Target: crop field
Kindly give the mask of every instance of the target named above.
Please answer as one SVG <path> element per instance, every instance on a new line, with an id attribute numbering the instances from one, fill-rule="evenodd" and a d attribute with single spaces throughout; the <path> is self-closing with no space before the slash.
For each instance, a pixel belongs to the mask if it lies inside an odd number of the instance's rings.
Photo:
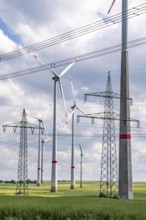
<path id="1" fill-rule="evenodd" d="M 88 220 L 101 220 L 130 220 L 146 220 L 146 183 L 142 183 L 138 182 L 133 184 L 134 196 L 134 200 L 126 200 L 106 198 L 99 198 L 99 182 L 93 181 L 84 181 L 82 190 L 79 186 L 79 182 L 77 182 L 75 190 L 70 190 L 70 185 L 68 181 L 63 182 L 58 182 L 58 193 L 50 193 L 50 182 L 46 182 L 40 186 L 36 186 L 35 184 L 29 184 L 29 195 L 25 196 L 15 195 L 16 188 L 15 184 L 0 184 L 0 220 L 66 220 Z"/>

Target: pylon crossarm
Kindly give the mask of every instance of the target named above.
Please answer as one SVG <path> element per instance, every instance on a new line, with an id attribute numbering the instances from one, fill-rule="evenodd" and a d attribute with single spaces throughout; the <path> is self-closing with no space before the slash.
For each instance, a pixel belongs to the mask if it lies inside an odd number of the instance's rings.
<path id="1" fill-rule="evenodd" d="M 20 121 L 19 123 L 15 123 L 11 124 L 2 125 L 3 129 L 4 133 L 5 132 L 7 127 L 13 127 L 14 133 L 15 133 L 17 128 L 20 124 Z"/>
<path id="2" fill-rule="evenodd" d="M 124 121 L 136 122 L 137 124 L 137 128 L 141 127 L 140 126 L 140 121 L 132 118 L 127 118 L 127 119 L 123 117 L 120 118 Z"/>
<path id="3" fill-rule="evenodd" d="M 41 127 L 38 126 L 27 122 L 25 125 L 23 125 L 20 123 L 16 123 L 4 125 L 1 127 L 3 127 L 3 131 L 5 132 L 7 127 L 12 127 L 14 132 L 15 133 L 18 127 L 19 128 L 30 128 L 33 135 L 35 129 L 41 129 L 41 133 L 43 134 L 44 129 L 45 128 Z"/>
<path id="4" fill-rule="evenodd" d="M 119 115 L 114 112 L 113 113 L 112 112 L 113 116 L 107 117 L 105 112 L 101 112 L 103 113 L 95 113 L 83 115 L 78 115 L 77 118 L 77 122 L 79 122 L 80 117 L 87 118 L 91 118 L 92 124 L 94 123 L 94 119 L 101 119 L 106 120 L 104 119 L 113 120 L 119 120 Z"/>
<path id="5" fill-rule="evenodd" d="M 43 134 L 44 130 L 44 127 L 41 127 L 37 125 L 27 122 L 27 128 L 30 128 L 33 135 L 35 129 L 40 129 L 41 130 L 41 134 Z"/>
<path id="6" fill-rule="evenodd" d="M 33 127 L 37 129 L 42 128 L 43 130 L 43 127 L 41 127 L 35 124 L 28 122 L 27 121 L 27 126 L 28 128 L 31 127 L 29 128 Z"/>
<path id="7" fill-rule="evenodd" d="M 84 94 L 84 101 L 87 101 L 87 96 L 94 96 L 108 98 L 115 98 L 120 99 L 120 95 L 118 93 L 106 91 L 104 92 L 100 92 L 90 93 Z"/>
<path id="8" fill-rule="evenodd" d="M 102 112 L 100 113 L 96 113 L 88 114 L 78 115 L 77 118 L 77 123 L 79 123 L 79 119 L 82 117 L 83 118 L 91 118 L 92 125 L 93 123 L 94 125 L 94 120 L 97 119 L 101 119 L 106 120 L 104 119 L 111 120 L 120 120 L 120 114 L 116 113 L 117 112 L 112 112 L 112 116 L 111 113 L 109 117 L 108 115 L 107 117 L 106 112 Z M 135 122 L 137 123 L 137 127 L 140 127 L 140 121 L 132 118 L 125 118 L 121 116 L 121 119 L 124 121 L 128 121 Z"/>
<path id="9" fill-rule="evenodd" d="M 121 115 L 115 112 L 115 114 L 114 112 L 115 116 L 119 119 L 116 120 L 120 120 L 120 118 L 124 121 L 136 122 L 137 124 L 138 129 L 140 126 L 140 121 L 136 119 L 130 118 L 128 117 L 126 118 L 122 116 L 119 116 Z"/>
<path id="10" fill-rule="evenodd" d="M 88 93 L 84 94 L 84 101 L 87 101 L 87 96 L 94 96 L 106 98 L 111 98 L 120 99 L 120 94 L 119 94 L 115 92 L 105 91 L 106 92 L 102 92 Z M 131 106 L 133 103 L 133 99 L 129 97 L 126 98 L 129 100 L 130 100 L 130 101 Z"/>

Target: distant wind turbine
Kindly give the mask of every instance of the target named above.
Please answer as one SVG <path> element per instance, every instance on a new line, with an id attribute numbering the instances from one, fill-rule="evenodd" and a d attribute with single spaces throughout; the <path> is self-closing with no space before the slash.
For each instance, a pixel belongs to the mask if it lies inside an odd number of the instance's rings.
<path id="1" fill-rule="evenodd" d="M 41 137 L 41 183 L 43 183 L 43 175 L 44 167 L 43 169 L 44 165 L 44 146 L 45 142 L 49 141 L 52 139 L 50 138 L 45 139 Z"/>
<path id="2" fill-rule="evenodd" d="M 45 131 L 45 135 L 46 135 L 47 135 L 47 139 L 46 136 L 44 137 L 46 138 L 42 137 L 41 138 L 41 161 L 40 166 L 41 164 L 40 168 L 41 166 L 41 183 L 43 183 L 43 175 L 44 167 L 43 169 L 44 165 L 44 162 L 43 164 L 44 160 L 44 146 L 45 142 L 52 140 L 51 139 L 51 137 L 50 139 L 47 131 L 46 126 L 43 120 L 46 115 L 50 109 L 49 107 L 43 115 L 42 118 L 42 123 Z"/>
<path id="3" fill-rule="evenodd" d="M 77 110 L 81 112 L 86 115 L 86 114 L 82 109 L 78 107 L 76 101 L 75 97 L 75 93 L 73 85 L 71 78 L 71 77 L 68 73 L 71 85 L 72 92 L 74 101 L 74 105 L 71 107 L 72 111 L 72 112 L 69 119 L 72 117 L 72 142 L 71 157 L 71 181 L 70 188 L 73 189 L 75 188 L 75 164 L 74 151 L 75 135 L 74 136 L 75 130 L 74 125 L 75 115 L 75 111 Z"/>
<path id="4" fill-rule="evenodd" d="M 81 146 L 81 144 L 79 144 L 81 154 L 80 152 L 80 188 L 82 188 L 82 162 L 83 152 Z"/>

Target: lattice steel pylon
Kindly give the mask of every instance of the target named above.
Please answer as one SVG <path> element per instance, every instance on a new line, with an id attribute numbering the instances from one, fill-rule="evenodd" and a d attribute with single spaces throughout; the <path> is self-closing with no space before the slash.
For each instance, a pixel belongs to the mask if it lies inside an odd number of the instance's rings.
<path id="1" fill-rule="evenodd" d="M 104 110 L 103 117 L 104 115 L 103 124 L 103 130 L 102 147 L 101 164 L 100 185 L 100 193 L 103 193 L 107 195 L 112 195 L 117 191 L 118 185 L 118 181 L 117 162 L 116 143 L 115 126 L 114 111 L 114 107 L 113 98 L 117 98 L 120 99 L 120 95 L 119 94 L 112 91 L 112 85 L 111 81 L 110 72 L 108 72 L 107 82 L 106 87 L 106 91 L 104 92 L 99 92 L 95 93 L 85 94 L 85 99 L 86 101 L 88 95 L 93 96 L 104 97 L 105 99 Z"/>
<path id="2" fill-rule="evenodd" d="M 102 149 L 101 168 L 100 187 L 100 192 L 105 194 L 108 195 L 113 195 L 113 193 L 117 190 L 118 186 L 118 182 L 117 165 L 116 143 L 115 126 L 115 120 L 108 119 L 108 118 L 112 118 L 114 114 L 114 109 L 113 98 L 109 97 L 105 97 L 105 102 L 104 111 L 105 117 L 103 127 L 103 132 Z M 106 88 L 106 92 L 110 94 L 112 94 L 112 86 L 110 76 L 110 74 L 108 74 L 108 76 Z"/>
<path id="3" fill-rule="evenodd" d="M 84 97 L 85 101 L 87 100 L 87 96 L 90 96 L 105 97 L 105 103 L 104 112 L 100 113 L 95 113 L 83 115 L 79 115 L 77 116 L 78 122 L 80 117 L 89 118 L 91 118 L 92 122 L 93 123 L 94 123 L 94 119 L 102 119 L 104 120 L 103 129 L 102 152 L 101 161 L 101 166 L 100 185 L 100 193 L 103 193 L 109 196 L 109 195 L 113 195 L 117 193 L 118 183 L 117 164 L 116 145 L 115 124 L 115 120 L 120 120 L 121 117 L 122 117 L 123 121 L 132 121 L 137 122 L 137 123 L 139 127 L 139 121 L 135 119 L 129 118 L 124 118 L 114 111 L 113 98 L 120 99 L 120 94 L 116 93 L 112 91 L 112 87 L 110 75 L 110 72 L 108 72 L 108 76 L 107 80 L 106 91 L 104 92 L 98 92 L 85 94 Z M 130 100 L 132 104 L 132 99 L 128 97 L 124 97 Z"/>
<path id="4" fill-rule="evenodd" d="M 20 140 L 19 151 L 18 168 L 18 175 L 16 189 L 16 194 L 27 194 L 28 192 L 28 183 L 26 182 L 28 173 L 27 162 L 27 122 L 26 118 L 25 109 L 23 111 L 21 123 L 20 132 Z"/>
<path id="5" fill-rule="evenodd" d="M 44 129 L 45 128 L 29 123 L 27 120 L 26 116 L 25 109 L 23 109 L 22 118 L 22 120 L 18 123 L 3 125 L 3 129 L 5 133 L 6 127 L 12 127 L 15 133 L 17 128 L 20 128 L 20 139 L 19 150 L 18 167 L 18 171 L 16 189 L 16 193 L 17 195 L 28 194 L 28 186 L 27 177 L 28 173 L 27 160 L 27 129 L 30 128 L 32 133 L 33 133 L 35 129 L 41 129 L 42 133 Z"/>

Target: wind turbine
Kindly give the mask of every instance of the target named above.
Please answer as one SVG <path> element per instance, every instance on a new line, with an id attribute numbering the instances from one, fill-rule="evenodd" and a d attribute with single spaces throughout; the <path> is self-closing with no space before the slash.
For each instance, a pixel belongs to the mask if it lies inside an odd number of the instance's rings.
<path id="1" fill-rule="evenodd" d="M 41 119 L 34 117 L 33 118 L 37 119 L 39 123 L 39 127 L 38 142 L 38 161 L 37 176 L 37 186 L 40 186 L 41 184 L 41 150 L 42 150 L 41 144 L 42 140 L 41 135 L 42 134 L 44 133 L 41 133 L 41 123 L 43 127 L 43 130 L 44 128 L 46 134 L 48 134 L 46 128 L 45 124 L 43 120 L 43 119 L 48 111 L 48 108 L 47 110 L 44 114 Z"/>
<path id="2" fill-rule="evenodd" d="M 74 136 L 75 130 L 74 124 L 75 118 L 75 111 L 78 110 L 84 114 L 86 115 L 86 114 L 82 109 L 78 107 L 75 99 L 75 94 L 73 84 L 70 76 L 68 73 L 71 85 L 72 92 L 74 101 L 74 105 L 71 107 L 72 111 L 70 118 L 71 116 L 72 118 L 72 141 L 71 156 L 71 178 L 70 189 L 75 189 L 75 166 L 74 151 L 75 135 Z"/>
<path id="3" fill-rule="evenodd" d="M 53 137 L 52 154 L 52 167 L 51 184 L 51 192 L 56 192 L 57 190 L 57 128 L 56 124 L 57 120 L 56 108 L 57 98 L 57 81 L 59 84 L 60 90 L 63 103 L 64 107 L 65 115 L 67 118 L 66 108 L 65 103 L 63 90 L 61 81 L 61 77 L 75 64 L 75 61 L 74 61 L 70 64 L 62 71 L 60 75 L 50 68 L 50 66 L 43 62 L 39 59 L 38 59 L 36 55 L 33 55 L 34 58 L 38 60 L 39 63 L 44 65 L 50 71 L 53 76 L 54 84 L 54 97 L 53 114 L 54 112 L 53 119 Z"/>
<path id="4" fill-rule="evenodd" d="M 43 183 L 43 174 L 44 168 L 43 169 L 44 166 L 44 162 L 43 164 L 44 160 L 44 146 L 45 142 L 49 141 L 52 139 L 50 138 L 45 139 L 41 137 L 41 183 Z"/>
<path id="5" fill-rule="evenodd" d="M 79 145 L 81 154 L 80 152 L 80 188 L 82 188 L 82 161 L 83 153 L 80 143 Z"/>
<path id="6" fill-rule="evenodd" d="M 39 125 L 38 126 L 38 131 L 39 129 L 38 134 L 38 158 L 37 173 L 37 186 L 40 186 L 41 184 L 40 176 L 41 172 L 41 166 L 40 161 L 41 163 L 41 157 L 40 159 L 41 155 L 41 146 L 40 144 L 41 136 L 43 133 L 45 128 L 44 125 L 43 120 L 42 120 L 43 118 L 42 116 L 42 119 L 41 119 L 38 118 L 27 114 L 27 116 L 28 116 L 37 120 L 38 120 Z M 42 123 L 42 128 L 41 126 Z M 43 131 L 42 129 L 43 127 Z"/>
<path id="7" fill-rule="evenodd" d="M 43 170 L 44 172 L 43 168 L 44 154 L 44 146 L 45 142 L 49 141 L 52 139 L 50 138 L 44 139 L 46 138 L 41 137 L 41 164 L 40 162 L 41 168 L 41 183 L 43 183 Z M 46 126 L 43 120 L 42 121 L 42 122 L 46 135 L 49 136 L 47 131 Z M 42 118 L 43 119 L 46 115 L 50 109 L 49 107 L 44 114 Z"/>

